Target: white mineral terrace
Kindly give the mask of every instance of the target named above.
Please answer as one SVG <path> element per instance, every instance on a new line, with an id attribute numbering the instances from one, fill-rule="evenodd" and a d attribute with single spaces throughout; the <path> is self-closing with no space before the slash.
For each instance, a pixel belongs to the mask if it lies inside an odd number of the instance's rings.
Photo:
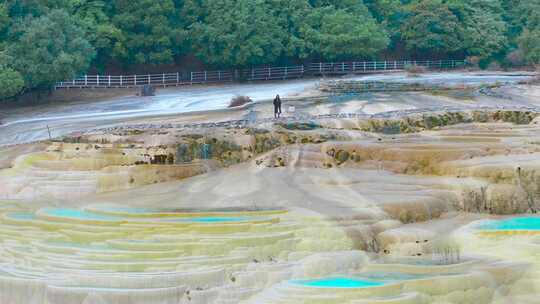
<path id="1" fill-rule="evenodd" d="M 45 108 L 24 121 L 18 113 L 6 116 L 0 131 L 3 145 L 42 139 L 42 123 L 51 124 L 57 139 L 0 147 L 0 304 L 231 304 L 235 303 L 408 304 L 478 304 L 537 303 L 540 292 L 540 146 L 540 86 L 510 84 L 482 92 L 472 89 L 445 92 L 395 92 L 290 101 L 297 115 L 311 118 L 303 121 L 287 111 L 284 119 L 274 121 L 269 103 L 258 102 L 246 108 L 170 115 L 187 107 L 174 98 L 197 91 L 235 91 L 234 87 L 161 92 L 152 103 L 138 98 Z M 300 92 L 309 80 L 290 84 L 241 85 L 263 101 L 278 91 Z M 522 77 L 468 75 L 469 81 L 486 82 L 486 77 L 496 79 Z M 455 74 L 424 76 L 431 81 L 451 82 Z M 218 121 L 242 121 L 251 119 L 257 123 L 233 125 L 212 123 Z M 205 108 L 225 106 L 214 100 L 201 101 Z M 163 115 L 143 118 L 153 106 Z M 131 99 L 139 103 L 133 112 L 125 112 Z M 168 101 L 162 98 L 169 93 L 178 95 Z M 110 121 L 99 113 L 110 112 Z M 385 79 L 401 76 L 375 76 Z M 88 117 L 79 115 L 89 109 Z"/>

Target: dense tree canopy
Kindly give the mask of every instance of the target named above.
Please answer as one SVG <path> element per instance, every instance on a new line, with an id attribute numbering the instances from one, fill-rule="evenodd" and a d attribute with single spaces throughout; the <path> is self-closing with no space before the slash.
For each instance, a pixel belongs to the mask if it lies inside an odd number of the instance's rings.
<path id="1" fill-rule="evenodd" d="M 408 48 L 414 50 L 432 50 L 438 52 L 442 51 L 453 52 L 458 50 L 460 46 L 461 38 L 463 34 L 459 24 L 459 19 L 450 10 L 447 3 L 440 0 L 422 0 L 411 4 L 408 10 L 408 15 L 403 23 L 401 30 L 403 39 L 405 40 Z"/>
<path id="2" fill-rule="evenodd" d="M 35 88 L 47 88 L 59 80 L 75 77 L 91 68 L 102 71 L 113 67 L 128 70 L 145 65 L 181 63 L 183 58 L 197 57 L 201 63 L 216 68 L 244 67 L 254 65 L 287 63 L 314 60 L 336 60 L 367 59 L 388 56 L 396 58 L 461 58 L 473 56 L 484 62 L 540 64 L 540 0 L 160 0 L 4 0 L 0 5 L 0 100 Z"/>
<path id="3" fill-rule="evenodd" d="M 278 16 L 273 15 L 269 1 L 261 0 L 208 0 L 203 2 L 201 6 L 195 11 L 204 11 L 203 17 L 191 25 L 192 40 L 196 55 L 209 63 L 227 65 L 251 65 L 274 61 L 285 51 L 286 35 L 277 20 Z"/>
<path id="4" fill-rule="evenodd" d="M 123 46 L 117 45 L 116 51 L 112 55 L 120 58 L 124 60 L 128 63 L 135 63 L 139 64 L 150 63 L 169 63 L 174 60 L 174 56 L 180 53 L 182 44 L 185 36 L 183 25 L 180 21 L 179 8 L 175 4 L 173 0 L 162 0 L 158 1 L 152 0 L 115 0 L 113 10 L 115 13 L 112 19 L 114 26 L 119 29 L 122 34 L 119 39 Z"/>
<path id="5" fill-rule="evenodd" d="M 366 11 L 359 9 L 352 11 L 344 9 L 334 9 L 331 5 L 326 7 L 316 8 L 307 16 L 305 24 L 301 29 L 302 37 L 307 44 L 307 48 L 311 53 L 320 55 L 324 58 L 332 60 L 338 58 L 368 58 L 373 56 L 388 45 L 388 38 L 385 32 Z"/>
<path id="6" fill-rule="evenodd" d="M 519 34 L 516 39 L 519 48 L 523 53 L 525 61 L 536 64 L 540 64 L 540 0 L 530 0 L 532 1 L 521 0 L 516 6 L 513 17 L 514 17 L 514 25 L 517 26 Z"/>
<path id="7" fill-rule="evenodd" d="M 523 52 L 526 61 L 537 64 L 540 64 L 540 27 L 535 29 L 526 29 L 518 39 L 519 44 L 520 48 Z"/>
<path id="8" fill-rule="evenodd" d="M 498 1 L 490 0 L 470 0 L 466 2 L 459 0 L 448 0 L 449 8 L 458 19 L 458 28 L 461 35 L 461 43 L 458 43 L 459 49 L 468 55 L 474 55 L 486 58 L 491 56 L 506 47 L 507 41 L 505 34 L 507 30 L 507 26 L 502 17 L 502 7 Z"/>
<path id="9" fill-rule="evenodd" d="M 13 60 L 12 66 L 23 75 L 26 85 L 30 87 L 39 87 L 46 86 L 60 79 L 68 78 L 82 72 L 88 68 L 94 56 L 94 50 L 90 43 L 85 39 L 85 33 L 82 27 L 78 24 L 78 20 L 64 11 L 56 9 L 47 14 L 31 20 L 25 27 L 19 29 L 18 35 L 18 42 L 8 46 L 7 51 Z"/>
<path id="10" fill-rule="evenodd" d="M 0 97 L 10 97 L 14 96 L 23 90 L 24 86 L 24 80 L 21 74 L 17 71 L 10 67 L 10 62 L 13 61 L 11 57 L 4 52 L 0 52 Z"/>

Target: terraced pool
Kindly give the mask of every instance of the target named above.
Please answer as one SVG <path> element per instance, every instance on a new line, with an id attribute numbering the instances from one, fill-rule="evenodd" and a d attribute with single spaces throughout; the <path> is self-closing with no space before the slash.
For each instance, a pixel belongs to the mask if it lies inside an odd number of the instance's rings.
<path id="1" fill-rule="evenodd" d="M 186 222 L 203 223 L 225 223 L 244 222 L 249 221 L 255 218 L 250 217 L 223 217 L 219 216 L 221 217 L 194 217 L 190 218 L 173 220 L 174 221 Z"/>
<path id="2" fill-rule="evenodd" d="M 487 223 L 479 225 L 479 230 L 490 231 L 540 231 L 540 217 L 520 217 L 516 218 L 513 218 L 501 220 L 491 221 Z"/>
<path id="3" fill-rule="evenodd" d="M 44 208 L 39 211 L 39 215 L 57 218 L 62 219 L 89 220 L 108 221 L 118 221 L 123 220 L 119 217 L 100 214 L 77 209 L 59 208 Z"/>
<path id="4" fill-rule="evenodd" d="M 272 220 L 272 217 L 268 216 L 264 213 L 260 214 L 256 212 L 252 214 L 249 212 L 228 212 L 224 211 L 218 212 L 188 212 L 184 211 L 175 213 L 170 209 L 158 209 L 132 208 L 134 209 L 125 208 L 121 210 L 124 213 L 107 213 L 103 210 L 59 208 L 42 208 L 35 213 L 27 212 L 13 212 L 5 214 L 6 218 L 16 221 L 30 221 L 38 219 L 55 222 L 57 221 L 66 222 L 99 222 L 118 223 L 122 222 L 137 223 L 180 223 L 218 224 L 256 222 L 267 222 Z"/>
<path id="5" fill-rule="evenodd" d="M 289 282 L 296 285 L 300 285 L 309 287 L 328 288 L 367 288 L 371 287 L 382 286 L 386 284 L 383 282 L 379 282 L 362 279 L 358 279 L 342 277 L 335 278 L 327 278 L 312 280 L 294 280 Z"/>

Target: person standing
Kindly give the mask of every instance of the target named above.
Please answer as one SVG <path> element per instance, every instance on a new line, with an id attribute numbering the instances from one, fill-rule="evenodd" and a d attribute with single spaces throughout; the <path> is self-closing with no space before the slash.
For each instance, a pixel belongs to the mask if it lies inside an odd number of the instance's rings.
<path id="1" fill-rule="evenodd" d="M 281 112 L 282 114 L 281 108 L 282 102 L 280 98 L 279 93 L 275 98 L 273 102 L 274 108 L 274 117 L 276 118 L 280 118 Z"/>

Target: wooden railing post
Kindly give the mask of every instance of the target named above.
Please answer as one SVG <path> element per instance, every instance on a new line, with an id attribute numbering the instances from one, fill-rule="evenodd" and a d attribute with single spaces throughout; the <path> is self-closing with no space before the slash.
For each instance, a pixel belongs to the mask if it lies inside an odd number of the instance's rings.
<path id="1" fill-rule="evenodd" d="M 88 86 L 88 75 L 85 75 L 85 86 Z"/>
<path id="2" fill-rule="evenodd" d="M 207 81 L 207 71 L 204 71 L 205 84 Z"/>
<path id="3" fill-rule="evenodd" d="M 120 84 L 121 88 L 123 85 L 123 77 L 124 76 L 120 75 Z"/>
<path id="4" fill-rule="evenodd" d="M 149 86 L 151 83 L 151 78 L 150 74 L 147 75 L 147 80 Z"/>
<path id="5" fill-rule="evenodd" d="M 177 72 L 176 75 L 176 83 L 178 84 L 180 81 L 179 72 Z"/>
<path id="6" fill-rule="evenodd" d="M 194 76 L 193 78 L 193 72 L 190 72 L 190 84 L 193 85 L 193 80 Z"/>
<path id="7" fill-rule="evenodd" d="M 134 75 L 134 86 L 137 86 L 137 75 Z"/>
<path id="8" fill-rule="evenodd" d="M 111 87 L 111 75 L 109 75 L 108 78 L 108 87 Z"/>
<path id="9" fill-rule="evenodd" d="M 99 86 L 100 84 L 100 78 L 99 73 L 96 77 L 97 81 L 96 82 L 96 86 Z"/>
<path id="10" fill-rule="evenodd" d="M 165 73 L 163 73 L 162 76 L 162 84 L 165 85 Z"/>

